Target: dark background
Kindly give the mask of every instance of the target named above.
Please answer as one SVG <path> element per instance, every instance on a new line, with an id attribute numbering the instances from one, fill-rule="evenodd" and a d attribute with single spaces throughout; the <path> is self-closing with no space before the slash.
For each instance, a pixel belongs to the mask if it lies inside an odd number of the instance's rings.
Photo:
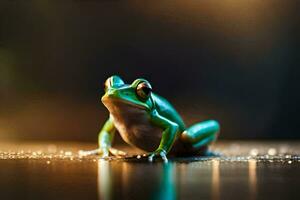
<path id="1" fill-rule="evenodd" d="M 182 115 L 188 125 L 195 122 L 212 118 L 220 121 L 222 128 L 221 138 L 228 139 L 299 139 L 299 63 L 299 1 L 266 0 L 163 0 L 159 1 L 151 0 L 128 1 L 118 0 L 55 0 L 51 1 L 31 0 L 1 0 L 0 5 L 0 139 L 60 140 L 96 141 L 98 132 L 108 114 L 100 102 L 100 97 L 103 92 L 103 83 L 111 74 L 118 74 L 127 82 L 132 82 L 135 78 L 144 77 L 151 82 L 155 92 L 169 99 Z"/>

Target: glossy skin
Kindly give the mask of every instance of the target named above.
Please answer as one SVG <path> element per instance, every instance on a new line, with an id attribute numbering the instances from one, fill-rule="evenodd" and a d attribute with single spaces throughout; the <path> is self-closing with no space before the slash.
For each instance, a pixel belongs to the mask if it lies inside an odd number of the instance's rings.
<path id="1" fill-rule="evenodd" d="M 208 145 L 216 139 L 219 132 L 219 124 L 213 120 L 198 123 L 188 128 L 186 128 L 184 123 L 180 116 L 171 104 L 164 98 L 152 92 L 151 84 L 146 79 L 137 79 L 131 84 L 125 84 L 119 76 L 112 76 L 105 81 L 105 93 L 101 99 L 103 103 L 110 113 L 109 117 L 99 134 L 98 142 L 100 147 L 97 151 L 86 152 L 86 155 L 94 153 L 98 153 L 103 157 L 107 157 L 110 153 L 114 155 L 125 155 L 124 152 L 116 150 L 111 146 L 116 130 L 118 131 L 125 142 L 142 150 L 149 152 L 148 157 L 149 161 L 153 161 L 153 158 L 160 157 L 167 162 L 166 154 L 182 154 L 189 155 L 197 153 L 205 153 Z"/>

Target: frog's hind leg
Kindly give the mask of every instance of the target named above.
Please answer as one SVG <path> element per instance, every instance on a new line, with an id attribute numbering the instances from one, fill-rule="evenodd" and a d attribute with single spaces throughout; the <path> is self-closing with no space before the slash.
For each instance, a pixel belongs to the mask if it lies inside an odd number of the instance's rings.
<path id="1" fill-rule="evenodd" d="M 216 140 L 220 131 L 220 127 L 218 122 L 214 120 L 207 120 L 209 121 L 204 121 L 193 125 L 185 130 L 181 135 L 181 140 L 186 144 L 187 144 L 189 150 L 193 152 L 201 151 L 202 150 L 206 150 L 209 144 Z"/>

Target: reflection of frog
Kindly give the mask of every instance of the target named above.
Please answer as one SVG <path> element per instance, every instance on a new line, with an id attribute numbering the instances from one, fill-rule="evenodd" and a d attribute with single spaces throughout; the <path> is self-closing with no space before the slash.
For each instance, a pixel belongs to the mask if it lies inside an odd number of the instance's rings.
<path id="1" fill-rule="evenodd" d="M 105 81 L 105 93 L 101 100 L 108 110 L 110 114 L 108 119 L 99 134 L 99 148 L 97 152 L 103 157 L 107 157 L 111 153 L 115 155 L 123 152 L 111 148 L 111 144 L 114 136 L 115 130 L 119 132 L 124 141 L 129 144 L 151 153 L 148 156 L 149 161 L 152 161 L 154 157 L 160 157 L 167 162 L 166 153 L 191 155 L 200 151 L 206 150 L 208 145 L 216 139 L 219 131 L 219 124 L 213 120 L 206 121 L 198 123 L 188 128 L 186 128 L 184 123 L 180 116 L 169 102 L 162 97 L 152 92 L 152 88 L 149 82 L 144 79 L 137 79 L 131 84 L 125 84 L 119 76 L 112 76 Z"/>
<path id="2" fill-rule="evenodd" d="M 178 176 L 179 172 L 176 163 L 171 162 L 153 166 L 150 165 L 142 167 L 131 162 L 111 162 L 103 160 L 98 160 L 98 190 L 99 200 L 120 199 L 141 199 L 145 197 L 150 197 L 146 199 L 169 200 L 176 200 L 178 195 L 177 187 L 178 181 Z M 119 184 L 122 183 L 126 185 L 126 187 L 122 188 L 122 192 L 119 192 Z M 143 176 L 137 176 L 137 174 L 145 174 L 146 172 L 148 176 L 147 179 L 147 182 Z M 145 189 L 141 190 L 140 189 L 136 190 L 138 185 L 142 185 Z M 131 191 L 135 191 L 134 193 Z"/>

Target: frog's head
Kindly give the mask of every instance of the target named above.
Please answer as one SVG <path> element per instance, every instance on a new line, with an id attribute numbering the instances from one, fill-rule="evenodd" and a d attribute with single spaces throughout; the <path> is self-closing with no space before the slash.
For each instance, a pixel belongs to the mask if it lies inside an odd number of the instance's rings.
<path id="1" fill-rule="evenodd" d="M 104 85 L 105 87 L 105 93 L 102 97 L 102 102 L 109 110 L 112 106 L 118 109 L 121 109 L 120 105 L 127 105 L 146 110 L 150 110 L 153 104 L 151 99 L 152 89 L 151 85 L 147 80 L 143 79 L 137 79 L 131 84 L 125 84 L 123 80 L 118 76 L 115 75 L 110 77 L 106 80 Z"/>

